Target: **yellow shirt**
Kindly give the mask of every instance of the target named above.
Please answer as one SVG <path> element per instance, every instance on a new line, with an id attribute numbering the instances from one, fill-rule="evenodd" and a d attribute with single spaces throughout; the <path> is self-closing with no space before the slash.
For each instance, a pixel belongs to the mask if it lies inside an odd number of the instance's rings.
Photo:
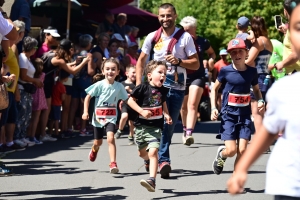
<path id="1" fill-rule="evenodd" d="M 14 93 L 17 85 L 20 73 L 20 71 L 17 59 L 14 52 L 13 52 L 11 48 L 9 48 L 9 54 L 6 62 L 3 63 L 8 67 L 8 70 L 10 74 L 14 74 L 16 77 L 15 81 L 13 82 L 11 86 L 7 87 L 7 91 L 12 92 Z"/>
<path id="2" fill-rule="evenodd" d="M 283 45 L 284 43 L 283 56 L 283 60 L 285 60 L 292 52 L 291 47 L 290 34 L 288 29 L 287 32 L 284 38 Z M 300 71 L 300 61 L 298 60 L 297 62 L 292 65 L 291 65 L 287 67 L 286 68 L 286 72 L 287 74 L 290 73 L 295 70 Z"/>

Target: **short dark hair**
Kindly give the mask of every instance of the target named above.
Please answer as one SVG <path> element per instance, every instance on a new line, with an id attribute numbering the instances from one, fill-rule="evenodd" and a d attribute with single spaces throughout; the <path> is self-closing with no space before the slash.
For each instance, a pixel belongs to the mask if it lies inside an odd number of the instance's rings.
<path id="1" fill-rule="evenodd" d="M 29 52 L 35 48 L 37 48 L 38 43 L 36 39 L 29 36 L 28 36 L 24 38 L 23 43 L 23 51 L 25 52 Z"/>
<path id="2" fill-rule="evenodd" d="M 300 0 L 284 0 L 283 6 L 286 11 L 290 16 L 293 10 L 300 2 Z"/>
<path id="3" fill-rule="evenodd" d="M 166 9 L 171 8 L 176 15 L 176 10 L 174 6 L 170 3 L 164 3 L 160 5 L 159 9 Z"/>

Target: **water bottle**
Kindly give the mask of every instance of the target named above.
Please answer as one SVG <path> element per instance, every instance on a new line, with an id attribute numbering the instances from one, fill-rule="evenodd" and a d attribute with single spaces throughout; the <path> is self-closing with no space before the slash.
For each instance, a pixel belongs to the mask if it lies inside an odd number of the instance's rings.
<path id="1" fill-rule="evenodd" d="M 270 74 L 269 76 L 268 74 L 264 80 L 264 84 L 263 82 L 264 85 L 269 85 L 270 78 Z"/>
<path id="2" fill-rule="evenodd" d="M 275 79 L 276 81 L 280 79 L 281 78 L 283 78 L 286 74 L 286 70 L 284 67 L 282 70 L 278 70 L 275 68 L 274 67 L 271 71 L 272 75 Z"/>

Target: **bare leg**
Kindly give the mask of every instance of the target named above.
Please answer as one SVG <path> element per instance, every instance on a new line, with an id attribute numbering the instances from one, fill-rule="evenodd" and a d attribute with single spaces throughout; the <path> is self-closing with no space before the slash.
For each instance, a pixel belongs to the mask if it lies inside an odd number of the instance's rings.
<path id="1" fill-rule="evenodd" d="M 42 110 L 40 116 L 39 126 L 39 130 L 38 134 L 42 134 L 39 136 L 45 136 L 45 132 L 48 121 L 49 116 L 51 109 L 51 98 L 47 98 L 46 100 L 48 108 L 47 110 Z"/>
<path id="2" fill-rule="evenodd" d="M 110 162 L 116 162 L 116 148 L 114 134 L 113 132 L 107 132 L 107 139 L 109 150 Z"/>
<path id="3" fill-rule="evenodd" d="M 150 160 L 150 168 L 149 173 L 150 171 L 150 177 L 156 178 L 158 162 L 158 149 L 156 148 L 150 148 L 148 154 L 148 156 Z"/>
<path id="4" fill-rule="evenodd" d="M 264 116 L 264 112 L 258 112 L 257 105 L 258 107 L 258 104 L 256 100 L 251 100 L 251 107 L 252 115 L 254 119 L 254 122 L 255 130 L 259 130 L 262 124 L 263 116 Z"/>
<path id="5" fill-rule="evenodd" d="M 121 118 L 119 124 L 119 130 L 123 131 L 123 130 L 128 118 L 128 113 L 125 112 L 121 114 Z"/>
<path id="6" fill-rule="evenodd" d="M 195 124 L 197 119 L 197 112 L 200 100 L 203 93 L 203 88 L 195 85 L 191 85 L 189 88 L 189 92 L 187 106 L 188 110 L 186 118 L 186 125 L 187 129 L 194 129 Z"/>
<path id="7" fill-rule="evenodd" d="M 133 137 L 134 135 L 134 127 L 135 129 L 134 124 L 132 120 L 129 120 L 129 128 L 130 132 L 129 130 L 129 136 Z"/>
<path id="8" fill-rule="evenodd" d="M 245 151 L 247 147 L 249 141 L 244 139 L 239 139 L 239 140 L 237 144 L 237 154 L 236 159 L 234 165 L 235 167 L 237 163 Z"/>
<path id="9" fill-rule="evenodd" d="M 79 102 L 79 99 L 77 98 L 72 98 L 71 101 L 72 108 L 73 108 L 75 109 L 70 109 L 68 121 L 68 128 L 72 129 L 73 124 L 75 116 L 75 114 L 77 110 Z"/>

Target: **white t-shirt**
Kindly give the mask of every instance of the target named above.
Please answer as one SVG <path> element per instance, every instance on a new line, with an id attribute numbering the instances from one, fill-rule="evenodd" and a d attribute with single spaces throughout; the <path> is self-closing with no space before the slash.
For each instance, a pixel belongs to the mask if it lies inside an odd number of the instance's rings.
<path id="1" fill-rule="evenodd" d="M 266 186 L 265 193 L 273 195 L 282 195 L 296 197 L 300 197 L 300 116 L 299 118 L 300 108 L 299 100 L 300 98 L 300 72 L 293 75 L 288 76 L 274 83 L 267 94 L 268 108 L 264 118 L 263 123 L 267 130 L 272 134 L 276 134 L 280 131 L 284 130 L 283 136 L 279 138 L 275 146 L 269 159 L 267 167 Z"/>
<path id="2" fill-rule="evenodd" d="M 36 70 L 35 69 L 33 65 L 30 61 L 26 56 L 24 53 L 20 53 L 19 58 L 19 65 L 20 69 L 27 69 L 27 76 L 31 77 L 32 79 L 34 76 L 34 74 Z M 24 89 L 22 85 L 18 84 L 18 88 L 20 89 Z M 20 77 L 19 82 L 24 83 L 29 83 L 31 82 L 26 82 L 21 80 L 21 79 Z"/>
<path id="3" fill-rule="evenodd" d="M 167 63 L 168 67 L 166 80 L 164 84 L 165 87 L 171 88 L 179 90 L 185 90 L 186 78 L 186 69 L 182 67 L 177 67 L 177 78 L 176 75 L 176 67 L 171 65 L 170 63 Z M 189 33 L 185 32 L 181 37 L 172 50 L 172 54 L 177 58 L 186 59 L 191 56 L 197 53 L 194 43 L 193 39 Z M 154 47 L 154 53 L 153 60 L 165 60 L 164 56 L 167 54 L 167 50 L 169 43 L 175 34 L 180 28 L 176 28 L 174 32 L 170 37 L 166 36 L 162 33 L 160 39 Z M 143 45 L 142 50 L 145 54 L 150 55 L 152 45 L 151 43 L 156 31 L 155 31 L 147 35 Z"/>
<path id="4" fill-rule="evenodd" d="M 12 30 L 13 26 L 14 25 L 10 24 L 5 18 L 4 19 L 2 14 L 0 11 L 0 42 L 1 42 L 4 35 L 6 35 Z"/>

